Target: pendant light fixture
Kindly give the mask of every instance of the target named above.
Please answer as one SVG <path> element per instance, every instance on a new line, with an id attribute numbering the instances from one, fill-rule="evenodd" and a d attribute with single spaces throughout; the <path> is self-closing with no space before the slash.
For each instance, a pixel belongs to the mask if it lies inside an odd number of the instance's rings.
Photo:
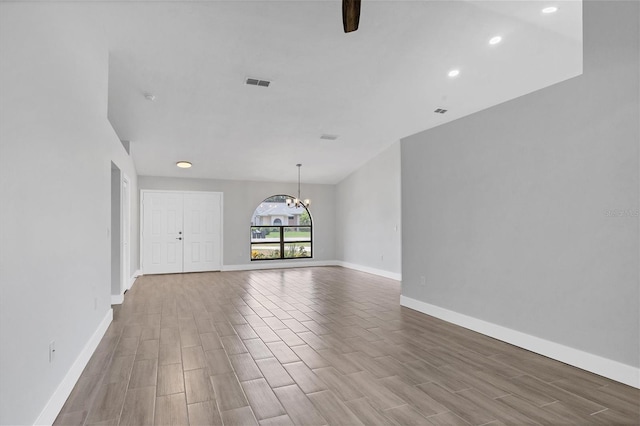
<path id="1" fill-rule="evenodd" d="M 303 164 L 295 164 L 298 168 L 298 191 L 297 198 L 292 199 L 287 197 L 286 202 L 287 206 L 291 208 L 307 207 L 310 205 L 310 201 L 311 200 L 307 199 L 302 200 L 300 196 L 300 169 L 302 165 Z"/>

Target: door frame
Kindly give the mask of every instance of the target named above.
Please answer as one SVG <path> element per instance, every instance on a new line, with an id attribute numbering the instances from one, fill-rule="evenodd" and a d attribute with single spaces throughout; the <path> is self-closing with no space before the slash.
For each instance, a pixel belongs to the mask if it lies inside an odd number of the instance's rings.
<path id="1" fill-rule="evenodd" d="M 192 191 L 170 190 L 164 190 L 156 189 L 152 190 L 146 189 L 140 189 L 140 240 L 140 265 L 143 276 L 145 272 L 144 267 L 144 195 L 148 193 L 163 193 L 186 194 L 220 194 L 220 240 L 218 249 L 220 253 L 220 266 L 222 271 L 224 268 L 223 250 L 224 230 L 224 193 L 220 191 Z"/>
<path id="2" fill-rule="evenodd" d="M 110 218 L 109 223 L 110 267 L 110 286 L 111 304 L 118 304 L 122 303 L 122 295 L 124 291 L 122 280 L 122 196 L 122 171 L 115 162 L 111 161 L 110 172 Z"/>
<path id="3" fill-rule="evenodd" d="M 121 273 L 123 282 L 121 288 L 125 290 L 129 290 L 132 284 L 131 275 L 131 181 L 125 173 L 122 173 L 121 188 L 121 216 L 121 254 L 122 258 L 121 265 L 122 270 Z M 127 189 L 125 193 L 125 185 Z M 127 249 L 125 251 L 125 245 Z"/>

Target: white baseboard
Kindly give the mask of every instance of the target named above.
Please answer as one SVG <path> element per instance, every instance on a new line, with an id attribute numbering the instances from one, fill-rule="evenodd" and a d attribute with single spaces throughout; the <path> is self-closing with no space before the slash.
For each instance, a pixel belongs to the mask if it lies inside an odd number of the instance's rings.
<path id="1" fill-rule="evenodd" d="M 137 278 L 138 277 L 142 275 L 140 270 L 137 270 L 134 274 L 134 275 L 130 277 L 129 281 L 126 283 L 126 287 L 122 293 L 123 294 L 117 295 L 111 295 L 111 305 L 122 304 L 124 300 L 124 292 L 128 290 L 130 290 L 134 283 Z"/>
<path id="2" fill-rule="evenodd" d="M 112 321 L 113 317 L 113 312 L 110 308 L 101 322 L 80 353 L 38 417 L 34 424 L 37 425 L 52 425 L 70 394 L 87 364 Z"/>
<path id="3" fill-rule="evenodd" d="M 312 260 L 308 261 L 258 261 L 247 264 L 223 265 L 222 271 L 240 271 L 253 270 L 276 269 L 306 267 L 329 266 L 335 266 L 337 265 L 336 261 L 319 261 Z"/>
<path id="4" fill-rule="evenodd" d="M 342 261 L 337 261 L 337 265 L 343 267 L 360 271 L 399 281 L 401 281 L 402 277 L 401 273 L 396 273 L 392 272 L 360 265 Z"/>
<path id="5" fill-rule="evenodd" d="M 382 270 L 346 262 L 334 260 L 324 261 L 319 261 L 312 260 L 308 261 L 259 261 L 248 264 L 226 265 L 222 266 L 222 271 L 241 271 L 252 270 L 275 269 L 303 267 L 334 266 L 339 266 L 396 280 L 401 282 L 401 274 Z"/>
<path id="6" fill-rule="evenodd" d="M 111 295 L 111 305 L 113 305 L 122 304 L 124 300 L 124 293 L 123 293 L 119 295 Z"/>
<path id="7" fill-rule="evenodd" d="M 477 332 L 579 368 L 640 389 L 640 368 L 631 366 L 586 352 L 511 329 L 452 311 L 401 295 L 400 303 L 401 305 Z"/>
<path id="8" fill-rule="evenodd" d="M 130 279 L 130 281 L 126 290 L 130 290 L 134 283 L 137 278 L 143 275 L 140 269 L 138 269 L 133 275 Z"/>

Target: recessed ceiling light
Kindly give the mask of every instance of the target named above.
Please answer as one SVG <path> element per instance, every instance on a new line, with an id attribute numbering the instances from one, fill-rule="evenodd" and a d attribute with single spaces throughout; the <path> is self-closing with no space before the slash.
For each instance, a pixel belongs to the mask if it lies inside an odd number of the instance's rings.
<path id="1" fill-rule="evenodd" d="M 459 75 L 460 71 L 458 69 L 454 69 L 450 71 L 449 70 L 448 76 L 451 77 L 455 77 Z"/>
<path id="2" fill-rule="evenodd" d="M 176 164 L 177 167 L 182 168 L 190 168 L 192 167 L 192 163 L 187 161 L 178 161 Z"/>
<path id="3" fill-rule="evenodd" d="M 494 36 L 489 40 L 489 44 L 492 45 L 493 45 L 497 44 L 501 42 L 502 38 L 501 36 Z"/>
<path id="4" fill-rule="evenodd" d="M 555 13 L 558 9 L 558 8 L 554 6 L 549 6 L 551 7 L 547 7 L 543 9 L 542 8 L 542 13 L 547 14 Z"/>

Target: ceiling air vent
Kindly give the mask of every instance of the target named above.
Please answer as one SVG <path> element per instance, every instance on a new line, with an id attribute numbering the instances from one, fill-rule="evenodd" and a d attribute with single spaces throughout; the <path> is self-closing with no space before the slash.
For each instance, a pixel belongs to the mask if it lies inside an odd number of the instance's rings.
<path id="1" fill-rule="evenodd" d="M 251 78 L 247 78 L 245 82 L 248 85 L 252 85 L 256 86 L 267 87 L 269 86 L 271 82 L 266 80 L 262 80 Z"/>
<path id="2" fill-rule="evenodd" d="M 336 140 L 338 137 L 338 135 L 324 134 L 323 133 L 320 137 L 320 139 L 327 140 Z"/>
<path id="3" fill-rule="evenodd" d="M 447 110 L 446 109 L 438 108 L 434 111 L 436 113 L 443 114 L 447 112 Z"/>

